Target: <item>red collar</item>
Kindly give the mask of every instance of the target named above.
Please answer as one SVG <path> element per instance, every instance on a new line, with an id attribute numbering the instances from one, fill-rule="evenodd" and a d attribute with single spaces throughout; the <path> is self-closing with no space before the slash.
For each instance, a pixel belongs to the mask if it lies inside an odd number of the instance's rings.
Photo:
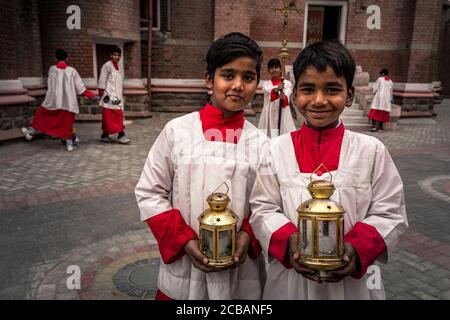
<path id="1" fill-rule="evenodd" d="M 111 61 L 113 65 L 116 70 L 119 70 L 119 67 L 117 63 L 112 59 L 109 61 Z"/>
<path id="2" fill-rule="evenodd" d="M 384 76 L 384 79 L 387 81 L 391 80 L 390 77 L 386 76 Z"/>
<path id="3" fill-rule="evenodd" d="M 272 78 L 271 81 L 274 86 L 278 86 L 281 82 L 281 78 Z"/>
<path id="4" fill-rule="evenodd" d="M 324 142 L 335 139 L 342 136 L 344 132 L 345 128 L 343 123 L 342 122 L 336 127 L 322 130 L 318 130 L 311 128 L 305 123 L 301 126 L 302 133 L 306 139 L 310 140 L 311 142 L 316 143 L 319 141 L 319 136 L 321 142 Z"/>
<path id="5" fill-rule="evenodd" d="M 56 67 L 59 69 L 64 69 L 68 67 L 68 64 L 64 61 L 59 61 L 56 63 Z"/>
<path id="6" fill-rule="evenodd" d="M 209 139 L 208 135 L 204 136 L 210 141 L 222 141 L 226 139 L 227 142 L 237 143 L 240 137 L 240 133 L 233 139 L 231 138 L 227 139 L 226 130 L 235 130 L 242 129 L 238 131 L 240 132 L 243 128 L 244 124 L 244 110 L 237 112 L 230 117 L 226 118 L 223 117 L 223 111 L 222 111 L 208 103 L 207 103 L 204 108 L 199 111 L 200 117 L 202 124 L 203 133 L 210 129 L 220 130 L 224 139 Z"/>
<path id="7" fill-rule="evenodd" d="M 335 128 L 320 130 L 321 131 L 310 128 L 305 123 L 300 130 L 291 132 L 291 136 L 294 147 L 294 151 L 299 168 L 301 173 L 312 173 L 323 163 L 329 171 L 338 170 L 341 147 L 345 129 L 345 128 L 342 122 Z M 324 168 L 317 170 L 316 175 L 321 176 L 324 172 Z"/>

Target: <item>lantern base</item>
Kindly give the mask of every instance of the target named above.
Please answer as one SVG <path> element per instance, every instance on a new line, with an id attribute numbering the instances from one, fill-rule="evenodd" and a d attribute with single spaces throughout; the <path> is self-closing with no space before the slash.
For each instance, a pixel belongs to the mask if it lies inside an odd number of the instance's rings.
<path id="1" fill-rule="evenodd" d="M 344 261 L 340 259 L 336 259 L 330 260 L 309 258 L 305 258 L 301 260 L 300 259 L 299 263 L 304 266 L 310 269 L 312 269 L 320 271 L 329 271 L 334 270 L 341 267 L 345 265 Z"/>
<path id="2" fill-rule="evenodd" d="M 217 260 L 209 259 L 208 262 L 208 266 L 216 268 L 224 268 L 230 266 L 234 263 L 233 259 L 221 260 Z"/>

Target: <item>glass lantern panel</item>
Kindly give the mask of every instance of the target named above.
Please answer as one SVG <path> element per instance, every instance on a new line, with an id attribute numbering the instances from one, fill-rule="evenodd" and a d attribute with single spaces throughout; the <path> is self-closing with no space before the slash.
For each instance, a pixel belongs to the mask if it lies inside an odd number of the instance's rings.
<path id="1" fill-rule="evenodd" d="M 214 254 L 213 256 L 214 248 L 214 240 L 213 231 L 206 229 L 202 229 L 202 246 L 203 244 L 202 250 L 206 257 L 210 259 L 214 259 Z"/>
<path id="2" fill-rule="evenodd" d="M 232 255 L 232 230 L 222 230 L 224 231 L 219 231 L 219 250 L 218 248 L 219 253 L 219 257 L 230 256 Z"/>
<path id="3" fill-rule="evenodd" d="M 302 220 L 301 221 L 302 225 L 301 226 L 301 254 L 310 255 L 312 255 L 312 243 L 313 245 L 312 236 L 312 220 L 304 219 Z"/>
<path id="4" fill-rule="evenodd" d="M 333 256 L 337 255 L 336 248 L 337 239 L 336 230 L 336 221 L 324 221 L 318 220 L 319 227 L 318 234 L 318 242 L 319 248 L 318 252 L 319 256 Z"/>

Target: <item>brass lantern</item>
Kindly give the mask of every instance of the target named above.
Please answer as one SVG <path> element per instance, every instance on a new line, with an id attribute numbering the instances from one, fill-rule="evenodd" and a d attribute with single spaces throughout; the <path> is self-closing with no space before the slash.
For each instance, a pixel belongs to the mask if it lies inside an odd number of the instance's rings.
<path id="1" fill-rule="evenodd" d="M 332 175 L 328 172 L 331 177 L 330 181 L 322 180 L 312 181 L 312 174 L 311 181 L 307 187 L 312 198 L 302 203 L 297 209 L 298 217 L 299 243 L 300 263 L 309 268 L 316 270 L 320 277 L 326 277 L 327 275 L 325 271 L 337 269 L 346 263 L 342 260 L 343 253 L 344 217 L 345 211 L 343 207 L 335 201 L 330 199 L 335 189 L 332 180 Z M 319 166 L 313 173 L 321 167 Z"/>
<path id="2" fill-rule="evenodd" d="M 233 264 L 233 258 L 235 253 L 236 243 L 236 227 L 238 220 L 237 215 L 227 207 L 230 201 L 228 194 L 228 186 L 224 183 L 227 187 L 227 193 L 218 193 L 214 192 L 206 198 L 210 208 L 205 210 L 198 218 L 200 227 L 199 234 L 199 239 L 200 249 L 208 259 L 208 265 L 214 267 L 225 267 Z"/>

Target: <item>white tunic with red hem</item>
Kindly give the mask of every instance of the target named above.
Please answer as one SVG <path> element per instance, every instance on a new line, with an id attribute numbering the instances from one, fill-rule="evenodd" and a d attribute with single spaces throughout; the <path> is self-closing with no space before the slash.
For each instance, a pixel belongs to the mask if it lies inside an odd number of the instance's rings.
<path id="1" fill-rule="evenodd" d="M 263 299 L 370 299 L 385 298 L 383 289 L 370 291 L 366 284 L 366 270 L 376 260 L 387 262 L 399 237 L 408 227 L 406 215 L 403 186 L 400 176 L 385 146 L 375 138 L 346 130 L 341 123 L 337 128 L 325 130 L 321 133 L 305 126 L 290 135 L 284 135 L 272 140 L 270 150 L 262 160 L 251 197 L 252 216 L 249 221 L 269 263 Z M 303 277 L 292 269 L 285 255 L 289 236 L 297 230 L 297 208 L 302 202 L 311 198 L 307 190 L 311 174 L 320 162 L 324 163 L 333 176 L 333 182 L 336 188 L 332 198 L 342 204 L 346 211 L 344 228 L 345 240 L 353 245 L 359 256 L 360 264 L 356 272 L 337 283 L 316 283 Z M 313 173 L 312 180 L 328 178 L 320 172 L 321 176 Z"/>
<path id="2" fill-rule="evenodd" d="M 174 119 L 167 124 L 151 148 L 135 192 L 141 215 L 141 220 L 147 222 L 157 240 L 161 256 L 161 261 L 157 287 L 167 296 L 173 299 L 261 299 L 265 273 L 264 257 L 257 250 L 259 245 L 251 234 L 251 229 L 247 219 L 250 215 L 249 197 L 256 174 L 256 168 L 263 149 L 268 148 L 268 138 L 250 123 L 243 120 L 243 112 L 230 119 L 220 119 L 221 112 L 208 104 L 203 110 Z M 186 242 L 197 237 L 199 226 L 198 217 L 208 206 L 205 198 L 225 181 L 230 189 L 228 193 L 231 199 L 230 207 L 239 217 L 237 230 L 245 229 L 252 238 L 250 254 L 240 268 L 211 273 L 206 273 L 194 267 L 183 249 Z M 240 128 L 244 129 L 228 137 L 228 143 L 220 142 L 220 137 L 226 129 Z"/>
<path id="3" fill-rule="evenodd" d="M 114 134 L 124 130 L 123 119 L 124 100 L 123 93 L 123 73 L 118 64 L 112 60 L 108 60 L 102 67 L 100 76 L 98 82 L 99 93 L 101 97 L 99 105 L 103 107 L 102 112 L 102 130 L 108 134 Z M 113 98 L 117 98 L 122 101 L 118 104 L 112 104 Z M 104 98 L 105 96 L 109 96 L 109 101 L 105 103 Z"/>
<path id="4" fill-rule="evenodd" d="M 285 85 L 284 89 L 283 104 L 281 116 L 281 123 L 280 134 L 278 131 L 278 122 L 280 102 L 279 95 L 273 90 L 278 87 L 278 86 L 282 79 L 273 79 L 268 81 L 263 81 L 264 99 L 264 104 L 259 123 L 258 128 L 263 130 L 263 131 L 267 136 L 272 138 L 291 131 L 296 130 L 295 126 L 289 106 L 289 98 L 292 92 L 292 83 L 288 80 L 284 80 Z"/>
<path id="5" fill-rule="evenodd" d="M 391 102 L 393 95 L 393 83 L 391 79 L 387 76 L 383 76 L 378 78 L 373 87 L 373 91 L 375 95 L 372 102 L 369 114 L 369 118 L 377 121 L 388 122 L 392 106 Z"/>
<path id="6" fill-rule="evenodd" d="M 32 127 L 38 131 L 57 138 L 68 139 L 72 139 L 72 129 L 75 117 L 73 116 L 79 112 L 79 108 L 77 95 L 85 95 L 92 99 L 93 93 L 86 89 L 77 70 L 67 65 L 67 63 L 60 61 L 49 69 L 47 90 L 45 98 L 40 107 L 36 110 L 33 121 Z"/>

